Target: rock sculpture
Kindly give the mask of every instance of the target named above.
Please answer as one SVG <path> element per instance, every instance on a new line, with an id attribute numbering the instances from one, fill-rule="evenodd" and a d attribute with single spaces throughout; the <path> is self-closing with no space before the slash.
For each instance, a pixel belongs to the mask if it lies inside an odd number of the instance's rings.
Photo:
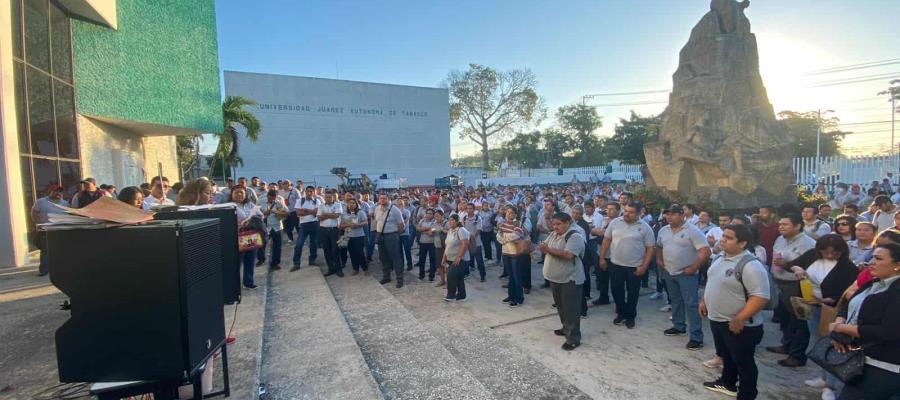
<path id="1" fill-rule="evenodd" d="M 689 40 L 680 52 L 679 65 L 673 76 L 673 86 L 668 105 L 661 117 L 662 124 L 657 141 L 646 144 L 645 153 L 651 183 L 669 190 L 675 190 L 694 200 L 705 197 L 718 201 L 722 207 L 731 208 L 755 207 L 764 204 L 779 204 L 793 201 L 792 142 L 782 125 L 776 119 L 759 72 L 757 44 L 744 11 L 750 1 L 713 0 L 709 11 L 692 30 Z"/>

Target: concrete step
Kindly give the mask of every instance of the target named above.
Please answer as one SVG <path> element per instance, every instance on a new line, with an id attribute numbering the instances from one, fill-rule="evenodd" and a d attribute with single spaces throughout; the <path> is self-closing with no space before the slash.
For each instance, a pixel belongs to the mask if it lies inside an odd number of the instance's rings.
<path id="1" fill-rule="evenodd" d="M 450 353 L 498 399 L 590 399 L 590 397 L 571 383 L 528 355 L 526 350 L 509 342 L 476 317 L 473 307 L 478 307 L 478 312 L 492 312 L 507 314 L 516 314 L 499 301 L 497 287 L 502 283 L 495 278 L 501 271 L 500 266 L 488 267 L 488 281 L 484 283 L 478 282 L 476 270 L 466 282 L 468 296 L 472 302 L 449 304 L 442 300 L 446 292 L 445 288 L 436 288 L 433 282 L 419 280 L 407 274 L 407 286 L 394 292 L 395 297 L 417 318 L 422 327 L 442 342 Z M 489 297 L 492 306 L 479 305 L 481 298 Z M 535 288 L 539 281 L 535 278 Z"/>
<path id="2" fill-rule="evenodd" d="M 461 363 L 447 347 L 450 343 L 461 339 L 447 336 L 437 337 L 420 323 L 394 296 L 392 292 L 402 292 L 407 289 L 395 289 L 393 283 L 383 286 L 378 283 L 379 271 L 370 276 L 363 276 L 329 277 L 327 281 L 355 337 L 375 379 L 387 399 L 488 399 L 497 398 L 476 378 L 475 373 Z"/>
<path id="3" fill-rule="evenodd" d="M 383 395 L 373 378 L 351 331 L 319 269 L 314 267 L 305 267 L 299 271 L 291 272 L 286 268 L 271 274 L 269 283 L 260 377 L 260 382 L 265 391 L 259 398 L 266 400 L 297 399 L 384 399 Z"/>

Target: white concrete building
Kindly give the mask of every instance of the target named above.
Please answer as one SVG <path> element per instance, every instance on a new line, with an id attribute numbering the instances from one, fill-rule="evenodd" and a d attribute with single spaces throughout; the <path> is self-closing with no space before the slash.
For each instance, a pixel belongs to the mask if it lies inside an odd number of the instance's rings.
<path id="1" fill-rule="evenodd" d="M 328 171 L 333 167 L 345 167 L 353 176 L 364 173 L 374 180 L 383 174 L 406 178 L 409 184 L 434 184 L 434 179 L 450 173 L 450 156 L 449 98 L 447 89 L 419 87 L 304 77 L 225 71 L 225 94 L 250 98 L 258 103 L 257 108 L 248 108 L 259 118 L 262 128 L 259 141 L 253 144 L 242 139 L 239 150 L 244 166 L 237 168 L 237 176 L 257 176 L 267 181 L 281 179 L 302 180 L 332 187 L 339 181 Z"/>

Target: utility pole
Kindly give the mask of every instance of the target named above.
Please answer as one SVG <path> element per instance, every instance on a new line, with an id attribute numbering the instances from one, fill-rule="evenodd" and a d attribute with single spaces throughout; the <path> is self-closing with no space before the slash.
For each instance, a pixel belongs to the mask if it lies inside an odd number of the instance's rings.
<path id="1" fill-rule="evenodd" d="M 816 149 L 816 166 L 815 170 L 817 182 L 821 177 L 821 173 L 820 169 L 821 164 L 820 159 L 820 149 L 821 127 L 822 122 L 821 115 L 821 108 L 817 112 L 817 120 Z"/>

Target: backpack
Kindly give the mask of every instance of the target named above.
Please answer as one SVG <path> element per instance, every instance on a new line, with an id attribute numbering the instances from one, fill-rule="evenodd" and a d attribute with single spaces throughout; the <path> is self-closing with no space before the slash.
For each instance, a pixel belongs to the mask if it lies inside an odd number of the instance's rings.
<path id="1" fill-rule="evenodd" d="M 766 269 L 766 273 L 769 284 L 769 298 L 767 303 L 762 310 L 774 310 L 778 304 L 779 300 L 779 292 L 778 287 L 770 270 Z M 743 288 L 746 300 L 749 300 L 749 294 L 743 282 L 742 277 L 744 266 L 748 263 L 755 260 L 760 261 L 754 255 L 748 254 L 739 260 L 734 269 L 734 275 Z"/>
<path id="2" fill-rule="evenodd" d="M 571 231 L 567 232 L 564 238 L 564 243 L 567 243 L 572 234 L 576 233 L 578 231 L 574 230 L 569 230 Z M 575 257 L 579 259 L 579 260 L 582 259 L 583 255 L 583 253 L 579 254 L 575 254 Z M 574 260 L 573 258 L 573 262 L 574 264 Z"/>

